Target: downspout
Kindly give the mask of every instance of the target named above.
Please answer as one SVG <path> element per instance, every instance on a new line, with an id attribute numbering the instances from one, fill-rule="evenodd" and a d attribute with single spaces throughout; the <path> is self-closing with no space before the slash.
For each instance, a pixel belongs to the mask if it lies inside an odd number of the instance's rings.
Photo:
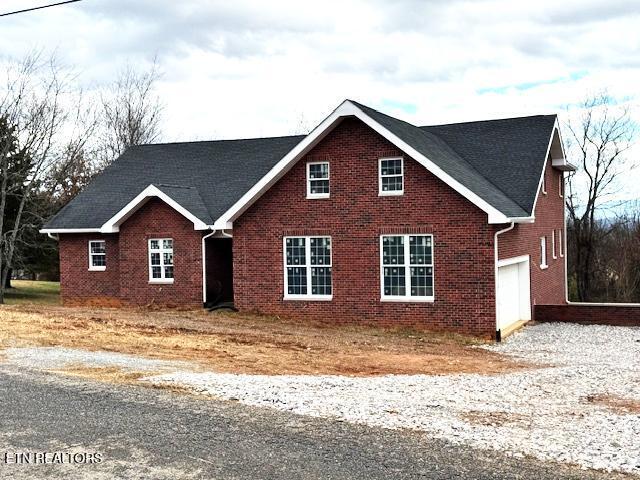
<path id="1" fill-rule="evenodd" d="M 496 341 L 499 342 L 501 341 L 500 329 L 498 327 L 498 318 L 499 314 L 498 299 L 499 298 L 498 291 L 498 236 L 511 230 L 514 228 L 515 222 L 512 221 L 509 227 L 503 229 L 495 232 L 494 237 L 494 280 L 495 286 L 494 290 L 495 294 L 496 325 Z"/>
<path id="2" fill-rule="evenodd" d="M 222 228 L 221 233 L 224 237 L 231 238 L 233 238 L 233 235 L 231 234 L 226 233 L 224 229 L 223 230 Z"/>
<path id="3" fill-rule="evenodd" d="M 52 239 L 56 241 L 59 241 L 59 237 L 56 235 L 51 233 L 47 233 L 47 236 Z"/>
<path id="4" fill-rule="evenodd" d="M 202 237 L 202 286 L 203 292 L 202 290 L 203 306 L 206 302 L 206 292 L 207 288 L 206 275 L 206 248 L 205 243 L 206 239 L 214 235 L 217 230 L 213 229 L 210 233 Z"/>

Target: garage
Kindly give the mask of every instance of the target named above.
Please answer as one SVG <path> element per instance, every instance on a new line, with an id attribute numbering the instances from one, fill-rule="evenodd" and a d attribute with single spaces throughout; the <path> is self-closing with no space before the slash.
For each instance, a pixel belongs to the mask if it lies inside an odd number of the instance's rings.
<path id="1" fill-rule="evenodd" d="M 502 336 L 520 321 L 527 321 L 531 319 L 530 294 L 529 257 L 524 256 L 501 260 L 498 264 L 497 301 L 497 330 L 501 332 Z"/>

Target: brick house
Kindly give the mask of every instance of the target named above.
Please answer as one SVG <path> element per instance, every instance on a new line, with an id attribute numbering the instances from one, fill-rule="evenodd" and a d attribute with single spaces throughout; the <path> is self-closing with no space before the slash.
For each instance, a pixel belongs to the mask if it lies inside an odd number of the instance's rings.
<path id="1" fill-rule="evenodd" d="M 555 115 L 417 127 L 347 99 L 307 136 L 144 145 L 130 148 L 60 212 L 41 231 L 59 238 L 62 298 L 65 304 L 120 304 L 200 307 L 230 301 L 240 310 L 343 323 L 407 325 L 497 338 L 517 323 L 531 319 L 534 304 L 566 304 L 566 278 L 563 174 L 573 168 L 566 160 Z"/>

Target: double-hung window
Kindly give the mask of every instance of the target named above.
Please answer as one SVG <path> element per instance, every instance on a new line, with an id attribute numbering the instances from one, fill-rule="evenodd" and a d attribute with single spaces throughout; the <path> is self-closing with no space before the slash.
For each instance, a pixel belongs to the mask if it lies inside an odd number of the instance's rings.
<path id="1" fill-rule="evenodd" d="M 383 158 L 379 159 L 379 195 L 383 196 L 390 195 L 402 195 L 404 190 L 404 183 L 403 179 L 404 173 L 403 160 L 402 156 L 397 158 Z"/>
<path id="2" fill-rule="evenodd" d="M 284 299 L 330 300 L 332 296 L 332 280 L 331 237 L 302 236 L 298 237 L 284 237 L 284 272 L 285 286 Z"/>
<path id="3" fill-rule="evenodd" d="M 558 238 L 559 252 L 560 257 L 564 257 L 563 244 L 563 230 L 558 230 L 558 235 L 557 233 Z"/>
<path id="4" fill-rule="evenodd" d="M 553 259 L 557 259 L 556 248 L 556 234 L 555 230 L 556 229 L 552 230 L 552 238 L 551 236 L 552 243 L 552 257 Z"/>
<path id="5" fill-rule="evenodd" d="M 381 257 L 381 300 L 386 301 L 434 301 L 434 276 L 433 235 L 382 235 L 380 239 Z"/>
<path id="6" fill-rule="evenodd" d="M 174 279 L 173 239 L 165 238 L 163 239 L 149 239 L 149 283 L 173 283 Z"/>
<path id="7" fill-rule="evenodd" d="M 89 242 L 89 271 L 102 271 L 106 270 L 106 242 L 103 240 L 93 240 Z"/>
<path id="8" fill-rule="evenodd" d="M 311 162 L 307 164 L 307 198 L 328 198 L 330 194 L 330 173 L 329 162 Z"/>

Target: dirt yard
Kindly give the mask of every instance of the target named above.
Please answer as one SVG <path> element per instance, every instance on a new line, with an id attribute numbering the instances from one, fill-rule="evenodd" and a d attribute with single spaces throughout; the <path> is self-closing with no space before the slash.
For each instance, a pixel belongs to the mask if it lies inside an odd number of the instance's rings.
<path id="1" fill-rule="evenodd" d="M 23 304 L 0 307 L 0 347 L 55 346 L 126 353 L 161 359 L 191 361 L 211 371 L 256 374 L 341 374 L 346 375 L 478 373 L 493 374 L 529 366 L 485 349 L 474 348 L 478 341 L 467 337 L 406 330 L 386 330 L 367 327 L 334 327 L 306 322 L 287 321 L 273 317 L 228 313 L 189 312 L 130 309 L 69 308 L 53 305 Z"/>

